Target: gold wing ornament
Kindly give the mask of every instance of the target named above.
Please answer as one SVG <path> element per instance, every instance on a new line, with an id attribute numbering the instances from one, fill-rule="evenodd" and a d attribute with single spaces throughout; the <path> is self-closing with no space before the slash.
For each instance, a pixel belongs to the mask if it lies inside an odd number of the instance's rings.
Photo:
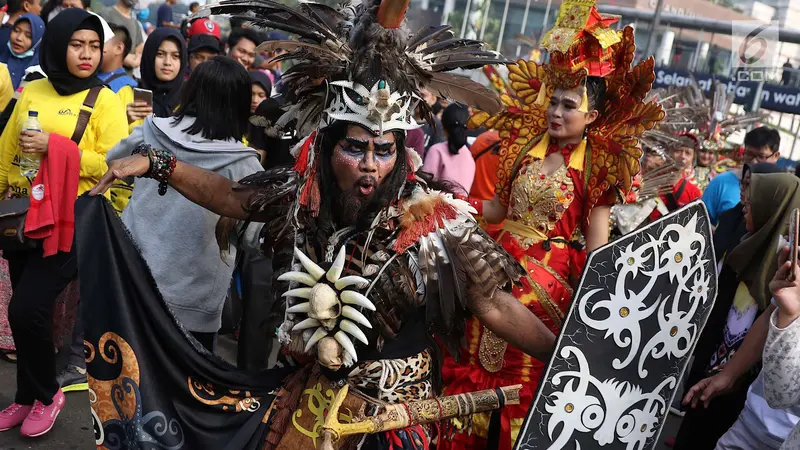
<path id="1" fill-rule="evenodd" d="M 633 27 L 626 27 L 621 33 L 621 41 L 612 47 L 615 70 L 605 77 L 607 89 L 604 110 L 599 119 L 587 129 L 588 148 L 586 166 L 587 192 L 587 207 L 592 208 L 606 191 L 613 188 L 621 191 L 619 198 L 625 198 L 631 191 L 633 180 L 640 170 L 639 162 L 642 154 L 639 138 L 644 131 L 652 129 L 666 116 L 662 108 L 657 102 L 644 102 L 655 78 L 653 57 L 642 61 L 631 69 L 635 50 Z"/>

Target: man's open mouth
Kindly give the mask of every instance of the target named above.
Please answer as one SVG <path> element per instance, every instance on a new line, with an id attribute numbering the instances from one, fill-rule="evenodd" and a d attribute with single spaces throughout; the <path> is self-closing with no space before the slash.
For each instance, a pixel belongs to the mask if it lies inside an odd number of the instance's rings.
<path id="1" fill-rule="evenodd" d="M 375 180 L 369 177 L 365 177 L 357 181 L 356 185 L 359 189 L 361 194 L 365 196 L 371 195 L 374 191 L 376 187 Z"/>

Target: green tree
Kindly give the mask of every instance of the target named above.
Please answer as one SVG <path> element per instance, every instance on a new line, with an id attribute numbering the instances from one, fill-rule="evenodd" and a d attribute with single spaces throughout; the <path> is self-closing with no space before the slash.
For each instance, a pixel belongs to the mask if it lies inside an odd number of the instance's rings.
<path id="1" fill-rule="evenodd" d="M 493 17 L 488 17 L 483 39 L 487 44 L 487 46 L 493 49 L 496 45 L 500 30 L 501 20 Z M 455 10 L 448 15 L 447 23 L 453 27 L 453 32 L 455 36 L 460 36 L 464 18 L 464 10 Z M 482 15 L 470 30 L 470 24 L 467 23 L 468 30 L 474 32 L 476 36 L 480 37 L 480 32 L 484 16 Z"/>

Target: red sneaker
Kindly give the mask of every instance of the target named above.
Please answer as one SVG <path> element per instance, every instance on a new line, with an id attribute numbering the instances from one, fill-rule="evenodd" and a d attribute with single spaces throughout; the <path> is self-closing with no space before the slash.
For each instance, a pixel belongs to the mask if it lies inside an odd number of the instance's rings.
<path id="1" fill-rule="evenodd" d="M 63 408 L 65 403 L 65 397 L 62 391 L 59 389 L 53 398 L 52 403 L 46 407 L 40 400 L 35 402 L 29 414 L 22 424 L 21 431 L 21 435 L 25 437 L 38 437 L 43 435 L 50 431 L 54 425 L 56 419 Z"/>
<path id="2" fill-rule="evenodd" d="M 23 422 L 33 407 L 30 405 L 22 405 L 14 403 L 1 412 L 0 410 L 0 432 L 9 430 L 23 423 Z"/>

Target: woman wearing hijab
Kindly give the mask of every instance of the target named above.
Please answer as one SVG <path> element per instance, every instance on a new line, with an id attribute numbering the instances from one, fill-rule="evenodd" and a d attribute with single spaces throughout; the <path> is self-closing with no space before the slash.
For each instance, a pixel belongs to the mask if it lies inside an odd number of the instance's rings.
<path id="1" fill-rule="evenodd" d="M 0 62 L 7 64 L 14 89 L 18 88 L 27 68 L 39 64 L 40 44 L 45 31 L 45 25 L 42 19 L 37 15 L 28 13 L 23 15 L 15 22 L 6 46 L 0 49 Z"/>
<path id="2" fill-rule="evenodd" d="M 8 124 L 0 137 L 0 193 L 10 191 L 13 197 L 28 197 L 31 192 L 31 180 L 20 173 L 20 168 L 13 163 L 25 152 L 51 156 L 52 160 L 65 159 L 69 162 L 78 159 L 77 196 L 92 188 L 106 170 L 105 155 L 110 148 L 127 135 L 124 109 L 117 96 L 96 77 L 101 63 L 104 32 L 99 18 L 79 9 L 66 9 L 53 19 L 42 38 L 40 64 L 48 78 L 30 82 L 21 93 Z M 48 240 L 43 241 L 43 249 L 7 252 L 2 256 L 9 261 L 13 292 L 9 307 L 9 320 L 17 350 L 17 388 L 15 402 L 0 413 L 0 432 L 22 425 L 21 434 L 28 437 L 40 436 L 50 431 L 66 400 L 56 380 L 56 366 L 52 333 L 53 304 L 57 296 L 77 275 L 75 251 L 70 238 L 56 251 L 46 255 Z M 80 110 L 90 92 L 98 94 L 82 137 L 77 144 L 69 139 L 75 132 Z M 30 111 L 36 111 L 43 130 L 39 132 L 21 129 Z M 57 189 L 67 189 L 65 181 L 61 186 L 44 184 L 54 202 L 59 197 Z M 76 174 L 57 173 L 48 178 L 76 179 Z M 59 223 L 58 227 L 66 227 L 69 222 Z M 75 218 L 63 217 L 66 222 Z"/>
<path id="3" fill-rule="evenodd" d="M 186 43 L 179 30 L 170 28 L 159 28 L 148 37 L 143 50 L 141 61 L 141 79 L 140 88 L 152 91 L 153 95 L 153 104 L 149 105 L 141 101 L 136 101 L 127 105 L 127 113 L 129 122 L 134 126 L 140 125 L 144 118 L 153 113 L 158 117 L 170 117 L 178 106 L 181 88 L 184 80 L 183 74 L 187 65 Z"/>
<path id="4" fill-rule="evenodd" d="M 253 114 L 261 103 L 262 102 L 271 97 L 272 84 L 268 76 L 263 72 L 259 70 L 251 70 L 249 73 L 251 80 L 251 96 L 250 113 Z"/>
<path id="5" fill-rule="evenodd" d="M 800 180 L 773 164 L 763 163 L 744 167 L 741 184 L 743 196 L 740 205 L 725 213 L 715 234 L 715 250 L 721 267 L 718 280 L 719 290 L 715 304 L 694 352 L 695 361 L 687 381 L 688 391 L 684 403 L 693 406 L 686 412 L 673 449 L 714 449 L 719 439 L 735 423 L 751 394 L 749 387 L 757 378 L 760 355 L 766 333 L 767 320 L 772 310 L 768 284 L 778 265 L 777 252 L 779 238 L 787 232 L 791 211 L 800 206 Z M 758 446 L 751 448 L 770 448 Z"/>

